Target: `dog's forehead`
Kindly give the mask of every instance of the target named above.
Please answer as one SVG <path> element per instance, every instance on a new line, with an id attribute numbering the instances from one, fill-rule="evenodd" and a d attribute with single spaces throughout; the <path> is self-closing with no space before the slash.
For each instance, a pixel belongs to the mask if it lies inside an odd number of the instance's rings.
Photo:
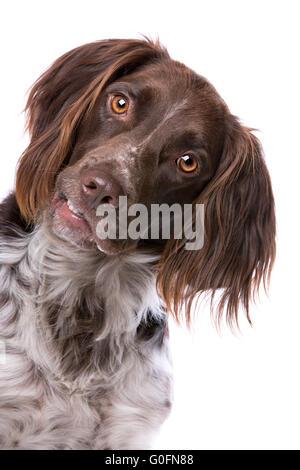
<path id="1" fill-rule="evenodd" d="M 142 91 L 146 89 L 150 89 L 160 97 L 169 98 L 173 99 L 177 96 L 183 96 L 187 91 L 191 92 L 196 89 L 201 79 L 197 74 L 182 64 L 181 64 L 171 60 L 167 61 L 161 61 L 144 65 L 128 75 L 123 76 L 117 81 L 126 82 L 138 92 Z"/>
<path id="2" fill-rule="evenodd" d="M 153 106 L 169 108 L 171 114 L 177 114 L 173 111 L 178 110 L 179 114 L 184 110 L 188 111 L 190 115 L 201 117 L 204 114 L 213 117 L 215 113 L 218 114 L 226 109 L 226 105 L 211 83 L 205 78 L 183 64 L 170 59 L 159 61 L 145 65 L 128 75 L 122 77 L 116 81 L 115 85 L 119 82 L 129 85 L 136 92 L 138 96 L 150 94 L 152 98 L 151 102 Z"/>

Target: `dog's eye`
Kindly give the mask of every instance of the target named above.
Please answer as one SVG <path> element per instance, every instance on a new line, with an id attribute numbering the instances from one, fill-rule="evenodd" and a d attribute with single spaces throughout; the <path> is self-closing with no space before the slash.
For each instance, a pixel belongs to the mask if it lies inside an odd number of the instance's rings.
<path id="1" fill-rule="evenodd" d="M 195 171 L 198 167 L 198 162 L 196 158 L 191 155 L 184 155 L 177 159 L 176 162 L 177 165 L 180 170 L 186 173 L 190 173 Z"/>
<path id="2" fill-rule="evenodd" d="M 114 96 L 111 102 L 111 107 L 114 113 L 115 113 L 119 115 L 125 114 L 128 110 L 129 106 L 129 102 L 125 97 L 120 95 L 115 95 L 117 96 Z"/>

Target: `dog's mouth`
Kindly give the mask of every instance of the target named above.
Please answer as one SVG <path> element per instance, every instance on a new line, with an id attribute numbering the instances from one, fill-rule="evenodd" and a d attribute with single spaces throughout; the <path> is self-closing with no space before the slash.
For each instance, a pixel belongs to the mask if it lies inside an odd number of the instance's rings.
<path id="1" fill-rule="evenodd" d="M 75 230 L 80 232 L 83 237 L 90 240 L 92 239 L 92 230 L 91 226 L 86 217 L 81 210 L 76 207 L 73 202 L 69 199 L 61 192 L 57 191 L 54 196 L 51 203 L 50 210 L 51 215 L 57 217 L 68 227 Z"/>
<path id="2" fill-rule="evenodd" d="M 50 205 L 50 213 L 52 217 L 52 227 L 55 233 L 61 238 L 68 241 L 73 244 L 80 246 L 88 246 L 93 245 L 100 251 L 107 254 L 118 254 L 122 252 L 132 251 L 136 247 L 136 242 L 129 243 L 128 240 L 118 240 L 102 239 L 97 236 L 97 224 L 101 218 L 96 215 L 96 211 L 87 210 L 88 208 L 84 209 L 68 197 L 59 189 L 55 193 Z"/>

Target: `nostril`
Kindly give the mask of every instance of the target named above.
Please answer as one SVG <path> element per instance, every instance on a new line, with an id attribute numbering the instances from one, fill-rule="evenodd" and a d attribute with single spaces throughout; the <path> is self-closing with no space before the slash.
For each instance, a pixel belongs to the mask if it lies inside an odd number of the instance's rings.
<path id="1" fill-rule="evenodd" d="M 114 207 L 118 207 L 119 203 L 119 196 L 123 194 L 122 188 L 118 182 L 111 176 L 97 169 L 92 168 L 85 171 L 81 174 L 81 186 L 84 197 L 88 204 L 95 207 L 100 204 L 110 204 L 114 206 Z"/>
<path id="2" fill-rule="evenodd" d="M 104 204 L 108 203 L 112 203 L 113 198 L 110 196 L 105 196 L 101 199 L 101 203 Z"/>
<path id="3" fill-rule="evenodd" d="M 97 184 L 93 181 L 88 181 L 90 182 L 85 182 L 84 185 L 85 188 L 92 190 L 97 190 Z"/>

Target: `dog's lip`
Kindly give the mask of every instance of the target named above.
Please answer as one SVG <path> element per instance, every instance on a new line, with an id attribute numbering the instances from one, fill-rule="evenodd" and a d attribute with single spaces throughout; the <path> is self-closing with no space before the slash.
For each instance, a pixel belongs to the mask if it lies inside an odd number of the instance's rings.
<path id="1" fill-rule="evenodd" d="M 67 204 L 68 208 L 69 208 L 70 212 L 79 218 L 81 218 L 85 219 L 83 212 L 76 207 L 70 198 L 68 198 L 65 194 L 60 191 L 57 191 L 54 195 L 54 196 L 51 202 L 50 209 L 51 214 L 54 214 L 55 210 L 60 207 L 64 204 Z"/>
<path id="2" fill-rule="evenodd" d="M 90 237 L 92 233 L 92 229 L 90 224 L 86 217 L 80 209 L 74 204 L 70 198 L 60 191 L 57 191 L 54 195 L 50 207 L 50 212 L 53 217 L 56 213 L 61 219 L 65 219 L 64 220 Z"/>
<path id="3" fill-rule="evenodd" d="M 66 196 L 61 190 L 55 192 L 50 205 L 50 214 L 54 217 L 58 217 L 62 223 L 70 228 L 80 232 L 85 239 L 96 244 L 98 251 L 111 255 L 118 255 L 121 253 L 128 253 L 135 250 L 134 249 L 137 245 L 137 241 L 129 244 L 124 241 L 124 243 L 113 244 L 109 241 L 105 239 L 103 240 L 98 238 L 96 231 L 96 226 L 97 220 L 96 213 L 94 214 L 87 210 L 83 209 L 73 202 L 71 198 Z"/>

